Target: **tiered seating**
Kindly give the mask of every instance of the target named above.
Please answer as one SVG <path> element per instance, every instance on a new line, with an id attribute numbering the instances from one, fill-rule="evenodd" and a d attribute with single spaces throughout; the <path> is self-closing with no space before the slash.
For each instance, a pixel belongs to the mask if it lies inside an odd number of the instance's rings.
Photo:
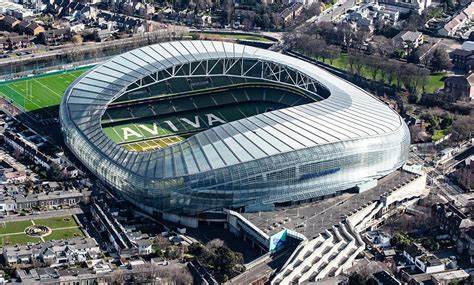
<path id="1" fill-rule="evenodd" d="M 265 101 L 278 102 L 280 102 L 282 99 L 284 95 L 284 94 L 273 92 L 272 92 L 269 91 L 264 93 Z"/>
<path id="2" fill-rule="evenodd" d="M 149 105 L 136 105 L 138 106 L 133 106 L 131 109 L 134 116 L 135 117 L 149 117 L 154 115 L 154 113 L 150 107 Z"/>
<path id="3" fill-rule="evenodd" d="M 102 119 L 103 126 L 107 129 L 107 136 L 116 138 L 122 136 L 128 136 L 127 143 L 138 143 L 142 140 L 163 139 L 173 136 L 181 138 L 203 130 L 210 128 L 206 114 L 212 113 L 227 122 L 233 121 L 289 106 L 298 102 L 303 102 L 307 99 L 280 88 L 257 86 L 243 86 L 239 85 L 227 88 L 218 89 L 212 86 L 228 86 L 234 82 L 246 81 L 241 79 L 219 76 L 212 76 L 207 79 L 205 77 L 184 79 L 180 78 L 175 78 L 146 87 L 139 91 L 130 92 L 114 104 L 109 107 Z M 125 135 L 124 127 L 128 127 L 135 131 L 135 135 Z M 199 117 L 199 128 L 195 128 L 195 116 Z M 175 126 L 164 123 L 169 120 Z M 141 125 L 149 125 L 150 131 Z M 160 133 L 156 135 L 156 128 L 160 129 Z M 206 83 L 210 85 L 211 89 L 207 89 Z"/>
<path id="4" fill-rule="evenodd" d="M 185 97 L 176 100 L 173 102 L 174 108 L 177 111 L 175 112 L 179 112 L 191 110 L 195 109 L 195 107 L 191 98 L 192 97 Z"/>
<path id="5" fill-rule="evenodd" d="M 263 101 L 264 99 L 264 91 L 260 88 L 249 88 L 245 90 L 245 92 L 251 101 L 252 100 Z"/>
<path id="6" fill-rule="evenodd" d="M 187 80 L 183 80 L 182 78 L 172 78 L 167 81 L 169 88 L 170 86 L 171 92 L 172 93 L 182 93 L 191 91 L 192 89 Z"/>
<path id="7" fill-rule="evenodd" d="M 192 77 L 188 79 L 189 84 L 192 90 L 199 90 L 203 88 L 207 88 L 212 87 L 212 85 L 209 78 L 204 77 L 200 77 L 194 78 Z"/>
<path id="8" fill-rule="evenodd" d="M 116 100 L 116 102 L 120 102 L 138 99 L 146 98 L 150 96 L 149 90 L 145 88 L 146 89 L 142 89 L 130 92 L 123 95 Z"/>
<path id="9" fill-rule="evenodd" d="M 148 87 L 150 92 L 151 96 L 157 96 L 163 94 L 163 95 L 171 93 L 170 92 L 170 90 L 165 82 L 159 82 L 161 83 L 154 84 Z"/>
<path id="10" fill-rule="evenodd" d="M 228 86 L 232 84 L 232 81 L 228 78 L 230 77 L 218 76 L 212 76 L 214 77 L 210 77 L 211 82 L 213 87 L 221 87 Z"/>
<path id="11" fill-rule="evenodd" d="M 215 100 L 218 104 L 219 105 L 231 104 L 236 103 L 235 99 L 232 97 L 231 92 L 225 92 L 218 94 L 214 95 L 214 98 Z"/>
<path id="12" fill-rule="evenodd" d="M 119 121 L 133 118 L 133 116 L 128 109 L 124 108 L 120 108 L 118 109 L 109 109 L 105 112 L 108 114 L 103 117 L 103 119 L 102 117 L 103 123 L 107 123 L 107 118 L 111 118 L 109 122 L 115 121 Z"/>

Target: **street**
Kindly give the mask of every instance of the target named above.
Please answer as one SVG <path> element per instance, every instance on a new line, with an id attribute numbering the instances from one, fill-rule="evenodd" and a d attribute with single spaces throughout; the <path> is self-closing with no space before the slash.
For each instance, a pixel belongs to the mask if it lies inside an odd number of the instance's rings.
<path id="1" fill-rule="evenodd" d="M 474 194 L 464 193 L 462 189 L 455 184 L 443 171 L 440 166 L 430 167 L 427 160 L 412 152 L 410 158 L 415 162 L 423 165 L 427 173 L 428 183 L 431 184 L 432 188 L 443 200 L 448 201 L 453 201 L 457 204 L 461 206 L 465 206 L 474 198 Z M 465 148 L 454 157 L 467 157 L 467 153 L 468 154 L 472 153 L 473 148 L 471 147 L 469 148 Z"/>
<path id="2" fill-rule="evenodd" d="M 34 219 L 43 219 L 55 217 L 68 216 L 82 214 L 83 212 L 81 208 L 70 208 L 72 209 L 68 209 L 54 210 L 41 212 L 37 214 L 33 214 L 21 216 L 21 215 L 0 216 L 0 221 L 3 222 L 7 222 L 22 221 Z"/>

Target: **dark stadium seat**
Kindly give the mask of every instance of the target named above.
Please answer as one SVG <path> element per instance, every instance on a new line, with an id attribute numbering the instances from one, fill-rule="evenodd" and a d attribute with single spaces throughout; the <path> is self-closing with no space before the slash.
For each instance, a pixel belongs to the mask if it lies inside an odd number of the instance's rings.
<path id="1" fill-rule="evenodd" d="M 219 87 L 228 86 L 232 84 L 232 80 L 231 82 L 228 77 L 217 76 L 213 76 L 209 78 L 211 78 L 212 84 L 215 87 Z"/>
<path id="2" fill-rule="evenodd" d="M 116 102 L 123 102 L 131 100 L 147 98 L 150 96 L 149 90 L 145 88 L 143 89 L 142 89 L 130 92 L 125 94 L 117 99 Z"/>
<path id="3" fill-rule="evenodd" d="M 230 92 L 224 92 L 222 93 L 213 95 L 216 102 L 220 105 L 236 103 L 235 99 L 232 96 Z"/>
<path id="4" fill-rule="evenodd" d="M 169 86 L 170 86 L 172 93 L 179 93 L 188 92 L 192 90 L 190 86 L 188 81 L 181 78 L 175 78 L 167 81 Z"/>
<path id="5" fill-rule="evenodd" d="M 190 86 L 192 90 L 199 90 L 204 88 L 208 88 L 212 87 L 212 84 L 209 78 L 207 77 L 198 77 L 194 78 L 189 78 L 188 81 Z"/>
<path id="6" fill-rule="evenodd" d="M 252 100 L 260 101 L 264 100 L 264 96 L 265 90 L 264 90 L 261 88 L 250 88 L 246 89 L 246 91 L 247 94 L 251 101 Z"/>
<path id="7" fill-rule="evenodd" d="M 188 111 L 196 109 L 190 97 L 185 97 L 183 98 L 182 98 L 174 100 L 173 105 L 176 111 L 177 112 Z"/>
<path id="8" fill-rule="evenodd" d="M 151 96 L 157 96 L 162 95 L 169 94 L 169 88 L 168 88 L 166 83 L 165 82 L 162 82 L 149 86 Z"/>
<path id="9" fill-rule="evenodd" d="M 117 121 L 129 119 L 133 118 L 130 112 L 125 108 L 118 108 L 114 109 L 108 109 L 106 112 L 108 117 L 114 121 Z M 103 122 L 105 122 L 104 120 L 104 116 L 103 118 Z"/>
<path id="10" fill-rule="evenodd" d="M 150 109 L 148 105 L 136 105 L 132 107 L 131 108 L 132 112 L 135 117 L 147 117 L 154 116 L 154 114 L 152 110 Z"/>
<path id="11" fill-rule="evenodd" d="M 162 101 L 164 102 L 160 102 L 160 104 L 158 104 L 154 105 L 154 108 L 155 112 L 162 115 L 163 114 L 167 114 L 175 112 L 173 107 L 169 101 Z"/>

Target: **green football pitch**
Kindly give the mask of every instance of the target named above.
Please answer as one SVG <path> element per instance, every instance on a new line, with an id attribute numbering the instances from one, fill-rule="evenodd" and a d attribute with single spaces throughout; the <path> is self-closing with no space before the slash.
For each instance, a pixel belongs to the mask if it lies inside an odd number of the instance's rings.
<path id="1" fill-rule="evenodd" d="M 78 77 L 90 67 L 84 67 L 76 69 L 57 72 L 8 81 L 0 83 L 0 96 L 6 99 L 22 110 L 26 112 L 39 110 L 44 108 L 53 107 L 59 105 L 63 94 L 68 86 Z"/>

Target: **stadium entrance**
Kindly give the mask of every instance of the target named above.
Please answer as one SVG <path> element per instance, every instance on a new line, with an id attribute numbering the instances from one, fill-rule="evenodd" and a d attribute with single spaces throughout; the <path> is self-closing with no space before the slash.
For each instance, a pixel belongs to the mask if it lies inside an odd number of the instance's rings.
<path id="1" fill-rule="evenodd" d="M 234 83 L 230 77 L 216 76 L 189 79 L 181 78 L 174 78 L 124 94 L 109 105 L 102 118 L 102 127 L 106 135 L 115 142 L 130 151 L 148 151 L 167 147 L 177 143 L 199 132 L 225 123 L 250 117 L 259 114 L 295 105 L 306 104 L 316 100 L 309 97 L 299 90 L 293 87 L 266 82 L 247 81 Z"/>

